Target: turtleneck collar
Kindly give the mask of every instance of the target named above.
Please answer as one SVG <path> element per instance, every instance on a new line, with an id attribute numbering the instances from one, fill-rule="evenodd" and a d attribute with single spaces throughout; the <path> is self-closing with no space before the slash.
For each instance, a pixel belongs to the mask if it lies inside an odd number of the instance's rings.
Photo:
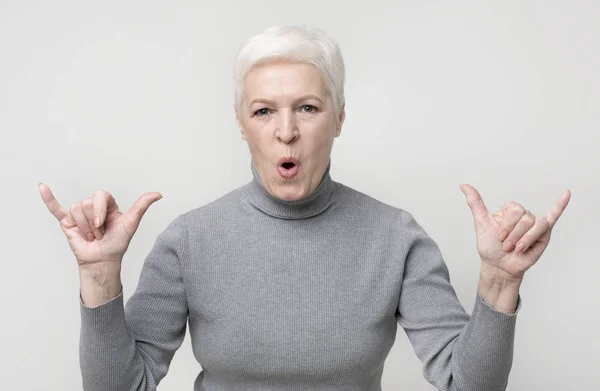
<path id="1" fill-rule="evenodd" d="M 336 186 L 329 174 L 331 165 L 330 161 L 318 187 L 309 195 L 300 199 L 291 201 L 282 200 L 272 196 L 267 190 L 263 184 L 253 161 L 251 159 L 251 169 L 253 176 L 253 180 L 246 186 L 249 203 L 257 209 L 273 217 L 284 219 L 303 219 L 315 216 L 327 210 L 333 203 L 334 199 L 333 194 Z"/>

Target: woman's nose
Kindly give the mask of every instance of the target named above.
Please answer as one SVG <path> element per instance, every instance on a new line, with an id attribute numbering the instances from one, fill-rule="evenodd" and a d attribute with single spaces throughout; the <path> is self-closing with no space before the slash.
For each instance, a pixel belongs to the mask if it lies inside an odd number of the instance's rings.
<path id="1" fill-rule="evenodd" d="M 280 110 L 278 114 L 278 121 L 276 125 L 276 129 L 275 134 L 277 138 L 281 141 L 285 143 L 290 143 L 296 140 L 299 136 L 299 130 L 297 126 L 295 115 L 294 113 L 287 110 Z"/>

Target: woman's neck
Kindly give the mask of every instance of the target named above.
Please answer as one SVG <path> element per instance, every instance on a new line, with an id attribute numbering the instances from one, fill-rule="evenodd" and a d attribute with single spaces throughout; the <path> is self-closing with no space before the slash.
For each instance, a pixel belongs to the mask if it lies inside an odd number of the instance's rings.
<path id="1" fill-rule="evenodd" d="M 317 188 L 309 195 L 300 199 L 291 201 L 282 200 L 275 197 L 270 194 L 263 184 L 253 161 L 251 159 L 251 170 L 254 178 L 247 188 L 247 193 L 250 204 L 259 210 L 273 217 L 284 219 L 303 219 L 315 216 L 325 211 L 328 207 L 332 205 L 333 194 L 336 187 L 329 174 L 331 163 L 327 167 L 323 176 Z"/>

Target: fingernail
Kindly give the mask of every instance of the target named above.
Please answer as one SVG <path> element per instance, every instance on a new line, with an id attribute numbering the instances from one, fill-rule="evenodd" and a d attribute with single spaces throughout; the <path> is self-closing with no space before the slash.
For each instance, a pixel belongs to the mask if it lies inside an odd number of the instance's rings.
<path id="1" fill-rule="evenodd" d="M 96 217 L 95 220 L 95 227 L 98 228 L 100 227 L 101 223 L 100 217 Z"/>
<path id="2" fill-rule="evenodd" d="M 500 241 L 504 241 L 508 235 L 508 232 L 504 230 L 503 230 L 501 231 L 500 231 L 499 235 L 499 239 Z"/>
<path id="3" fill-rule="evenodd" d="M 95 239 L 94 235 L 90 232 L 89 231 L 86 235 L 86 237 L 88 240 L 89 241 L 94 241 Z"/>
<path id="4" fill-rule="evenodd" d="M 523 243 L 519 243 L 516 247 L 516 252 L 521 252 L 523 249 L 524 248 L 524 244 Z"/>

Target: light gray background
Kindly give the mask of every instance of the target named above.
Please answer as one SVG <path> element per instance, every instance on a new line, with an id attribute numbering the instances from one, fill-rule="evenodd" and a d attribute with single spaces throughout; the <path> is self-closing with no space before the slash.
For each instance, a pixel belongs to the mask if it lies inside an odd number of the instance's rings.
<path id="1" fill-rule="evenodd" d="M 124 209 L 145 191 L 160 191 L 165 197 L 149 210 L 124 260 L 123 280 L 126 299 L 135 288 L 143 262 L 157 235 L 179 214 L 209 202 L 250 180 L 249 154 L 233 120 L 231 71 L 234 55 L 247 38 L 274 24 L 293 23 L 322 28 L 341 44 L 347 67 L 347 121 L 333 151 L 332 178 L 388 203 L 409 210 L 440 245 L 460 299 L 469 313 L 474 303 L 479 265 L 471 214 L 457 185 L 468 182 L 478 188 L 491 211 L 514 199 L 538 215 L 545 214 L 565 188 L 573 190 L 571 203 L 554 231 L 551 244 L 538 264 L 528 273 L 522 289 L 523 309 L 519 315 L 510 390 L 597 390 L 600 357 L 598 299 L 598 237 L 600 93 L 600 3 L 595 1 L 308 1 L 169 1 L 89 2 L 60 0 L 50 2 L 2 1 L 0 11 L 0 132 L 2 296 L 0 390 L 80 390 L 78 358 L 79 314 L 77 265 L 62 232 L 39 198 L 36 185 L 43 180 L 66 208 L 101 189 L 111 191 Z M 432 390 L 421 376 L 421 366 L 401 328 L 385 366 L 383 390 Z M 189 390 L 199 370 L 186 339 L 161 386 L 161 390 Z"/>

